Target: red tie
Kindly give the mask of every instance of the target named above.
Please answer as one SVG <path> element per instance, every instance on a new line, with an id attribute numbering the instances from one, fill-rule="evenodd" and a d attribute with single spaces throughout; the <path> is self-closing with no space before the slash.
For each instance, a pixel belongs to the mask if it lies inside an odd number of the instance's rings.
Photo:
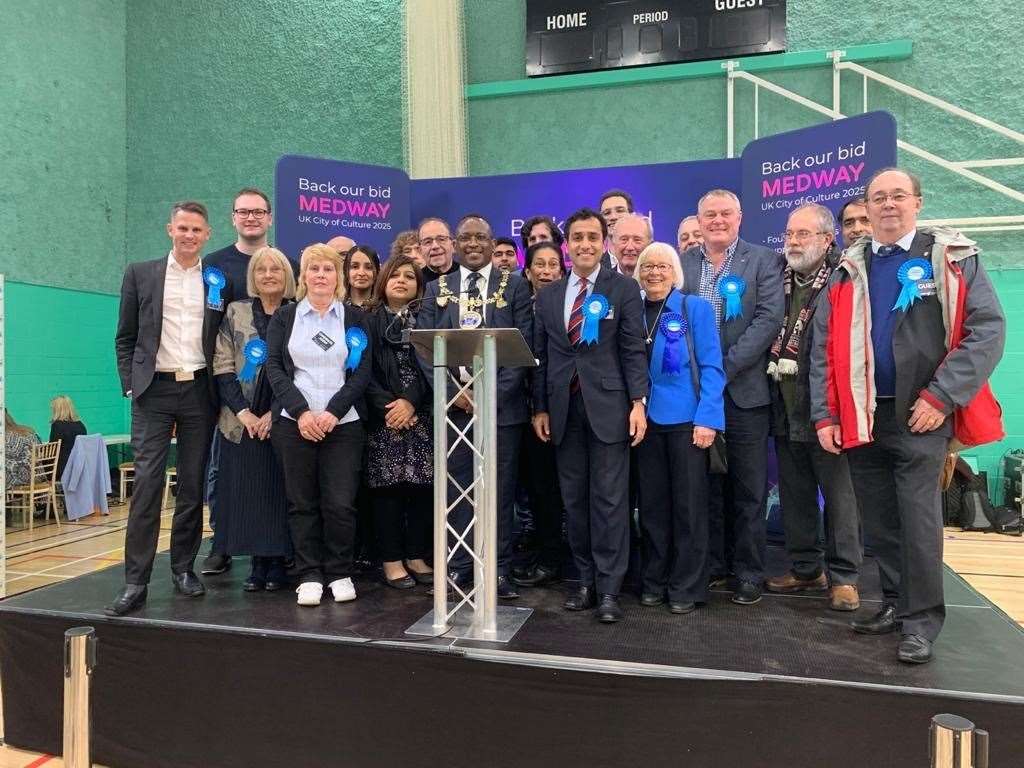
<path id="1" fill-rule="evenodd" d="M 583 313 L 582 308 L 586 298 L 588 281 L 586 278 L 581 278 L 579 282 L 580 289 L 575 299 L 569 316 L 568 335 L 570 345 L 575 348 L 579 346 L 583 321 Z M 570 381 L 570 392 L 575 395 L 580 389 L 578 370 L 574 371 Z"/>

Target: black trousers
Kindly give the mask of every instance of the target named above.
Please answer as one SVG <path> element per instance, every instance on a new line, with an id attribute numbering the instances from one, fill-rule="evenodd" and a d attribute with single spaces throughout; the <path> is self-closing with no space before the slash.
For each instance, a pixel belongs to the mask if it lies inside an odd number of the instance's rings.
<path id="1" fill-rule="evenodd" d="M 914 434 L 897 421 L 892 399 L 879 399 L 875 414 L 874 442 L 849 450 L 848 457 L 851 475 L 864 520 L 865 534 L 869 539 L 879 568 L 883 593 L 887 599 L 896 603 L 903 634 L 918 634 L 934 641 L 944 624 L 945 612 L 942 576 L 943 530 L 939 478 L 948 447 L 948 437 L 934 433 Z"/>
<path id="2" fill-rule="evenodd" d="M 804 579 L 816 579 L 826 568 L 830 586 L 857 585 L 863 554 L 860 517 L 846 454 L 835 455 L 822 449 L 818 443 L 791 441 L 783 437 L 776 437 L 775 442 L 779 471 L 779 488 L 787 553 L 791 561 L 793 573 Z M 825 548 L 821 544 L 819 534 L 819 487 L 824 501 Z"/>
<path id="3" fill-rule="evenodd" d="M 402 483 L 395 485 L 372 489 L 375 516 L 374 525 L 380 558 L 383 562 L 392 562 L 407 559 L 425 559 L 430 557 L 432 550 L 432 525 L 433 507 L 432 486 Z"/>
<path id="4" fill-rule="evenodd" d="M 531 427 L 527 426 L 523 431 L 520 475 L 528 494 L 535 532 L 537 549 L 532 555 L 536 563 L 555 570 L 560 569 L 562 562 L 562 530 L 564 507 L 559 486 L 555 449 L 552 443 L 540 441 Z"/>
<path id="5" fill-rule="evenodd" d="M 725 391 L 725 413 L 728 474 L 714 479 L 711 488 L 709 534 L 710 574 L 723 574 L 731 571 L 740 579 L 760 585 L 763 581 L 766 544 L 765 508 L 767 485 L 767 445 L 770 423 L 770 407 L 740 408 Z"/>
<path id="6" fill-rule="evenodd" d="M 172 433 L 177 437 L 177 488 L 170 543 L 172 573 L 180 573 L 192 570 L 202 537 L 203 487 L 215 416 L 205 376 L 189 382 L 178 382 L 155 379 L 141 396 L 132 399 L 132 446 L 134 454 L 135 477 L 125 541 L 125 566 L 126 584 L 148 585 L 159 538 L 166 464 Z"/>
<path id="7" fill-rule="evenodd" d="M 515 518 L 515 502 L 522 424 L 497 427 L 497 480 L 498 486 L 497 511 L 497 571 L 499 576 L 508 576 L 511 569 L 513 550 L 513 534 Z M 456 444 L 457 435 L 450 427 L 448 432 L 449 448 L 448 471 L 463 489 L 467 489 L 473 478 L 473 452 L 462 440 Z M 469 549 L 460 546 L 451 556 L 450 569 L 467 574 L 473 572 L 473 560 L 470 552 L 473 547 L 474 533 L 472 529 L 465 537 L 465 543 Z M 468 501 L 462 500 L 449 514 L 449 523 L 460 535 L 467 530 L 473 516 L 472 509 Z M 451 414 L 451 419 L 462 430 L 471 416 L 460 411 Z M 453 483 L 448 483 L 449 504 L 453 503 L 461 494 Z M 449 536 L 449 547 L 454 546 L 456 540 L 454 536 Z M 472 429 L 465 436 L 472 443 Z"/>
<path id="8" fill-rule="evenodd" d="M 569 542 L 582 585 L 594 585 L 600 594 L 618 595 L 628 566 L 629 554 L 629 524 L 628 501 L 629 479 L 629 442 L 605 443 L 599 440 L 591 428 L 580 392 L 571 396 L 565 433 L 556 450 L 559 479 L 568 519 Z"/>
<path id="9" fill-rule="evenodd" d="M 692 425 L 688 425 L 685 429 L 667 432 L 649 431 L 637 449 L 637 466 L 639 486 L 640 522 L 643 538 L 643 562 L 642 577 L 643 593 L 664 594 L 673 602 L 706 602 L 708 589 L 708 508 L 709 488 L 707 451 L 693 446 Z"/>
<path id="10" fill-rule="evenodd" d="M 282 463 L 289 508 L 289 525 L 294 551 L 294 573 L 299 581 L 328 583 L 352 575 L 356 515 L 355 502 L 360 480 L 366 436 L 362 422 L 355 421 L 338 425 L 319 443 L 303 439 L 294 420 L 282 417 L 272 425 L 271 438 Z"/>

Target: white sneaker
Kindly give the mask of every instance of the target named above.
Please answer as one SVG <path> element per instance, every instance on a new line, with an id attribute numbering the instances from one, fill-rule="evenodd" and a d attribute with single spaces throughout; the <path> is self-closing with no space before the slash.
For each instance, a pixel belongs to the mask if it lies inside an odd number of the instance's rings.
<path id="1" fill-rule="evenodd" d="M 343 578 L 331 582 L 329 586 L 334 596 L 335 602 L 345 602 L 355 600 L 357 596 L 351 578 Z"/>
<path id="2" fill-rule="evenodd" d="M 315 606 L 320 604 L 323 591 L 323 585 L 318 582 L 302 582 L 296 590 L 297 596 L 297 604 L 307 606 Z"/>

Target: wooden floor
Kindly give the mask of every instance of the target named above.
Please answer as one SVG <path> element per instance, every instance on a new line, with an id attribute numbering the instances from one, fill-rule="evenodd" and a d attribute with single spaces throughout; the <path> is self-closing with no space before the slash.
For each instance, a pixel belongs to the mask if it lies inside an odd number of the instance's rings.
<path id="1" fill-rule="evenodd" d="M 94 516 L 73 524 L 66 523 L 58 530 L 54 523 L 35 527 L 34 532 L 9 530 L 7 534 L 7 596 L 55 583 L 123 562 L 123 553 L 127 507 L 114 505 L 109 516 Z M 945 529 L 945 562 L 976 589 L 997 605 L 1015 621 L 1024 627 L 1024 538 Z M 0 768 L 58 768 L 63 765 L 62 758 L 31 753 L 0 745 Z M 168 509 L 163 516 L 159 541 L 160 552 L 168 548 L 172 510 Z"/>

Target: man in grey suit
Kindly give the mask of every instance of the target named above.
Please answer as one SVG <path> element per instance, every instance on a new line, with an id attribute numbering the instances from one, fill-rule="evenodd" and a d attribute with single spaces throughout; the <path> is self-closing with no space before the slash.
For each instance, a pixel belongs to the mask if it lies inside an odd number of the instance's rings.
<path id="1" fill-rule="evenodd" d="M 704 243 L 683 253 L 684 290 L 700 295 L 714 305 L 720 332 L 727 384 L 725 395 L 725 434 L 728 474 L 713 478 L 709 529 L 712 584 L 721 583 L 728 570 L 727 554 L 732 544 L 732 568 L 737 578 L 732 601 L 746 606 L 760 601 L 764 579 L 765 535 L 764 513 L 767 477 L 767 445 L 771 416 L 771 398 L 767 374 L 768 352 L 781 327 L 784 311 L 781 261 L 772 250 L 743 241 L 738 237 L 742 213 L 738 197 L 728 190 L 716 189 L 705 194 L 698 203 L 698 216 Z"/>
<path id="2" fill-rule="evenodd" d="M 125 542 L 125 586 L 106 610 L 109 615 L 123 615 L 144 605 L 160 532 L 161 499 L 166 461 L 172 435 L 177 437 L 177 494 L 170 541 L 172 579 L 177 592 L 192 598 L 206 591 L 192 570 L 202 537 L 203 479 L 218 402 L 211 367 L 215 341 L 224 308 L 215 288 L 208 288 L 199 256 L 211 233 L 206 208 L 201 203 L 186 201 L 174 204 L 167 230 L 173 247 L 166 258 L 128 264 L 124 276 L 115 346 L 122 391 L 132 402 L 132 443 L 135 465 L 135 478 Z"/>
<path id="3" fill-rule="evenodd" d="M 582 208 L 566 220 L 566 237 L 573 266 L 571 274 L 537 293 L 535 315 L 535 350 L 539 363 L 533 382 L 534 428 L 539 440 L 555 442 L 559 480 L 568 519 L 569 542 L 580 577 L 580 587 L 564 602 L 566 610 L 581 611 L 598 605 L 598 620 L 612 624 L 623 617 L 617 600 L 629 558 L 629 446 L 641 443 L 646 429 L 645 400 L 649 388 L 643 330 L 643 304 L 638 283 L 600 264 L 608 229 L 599 212 Z"/>

